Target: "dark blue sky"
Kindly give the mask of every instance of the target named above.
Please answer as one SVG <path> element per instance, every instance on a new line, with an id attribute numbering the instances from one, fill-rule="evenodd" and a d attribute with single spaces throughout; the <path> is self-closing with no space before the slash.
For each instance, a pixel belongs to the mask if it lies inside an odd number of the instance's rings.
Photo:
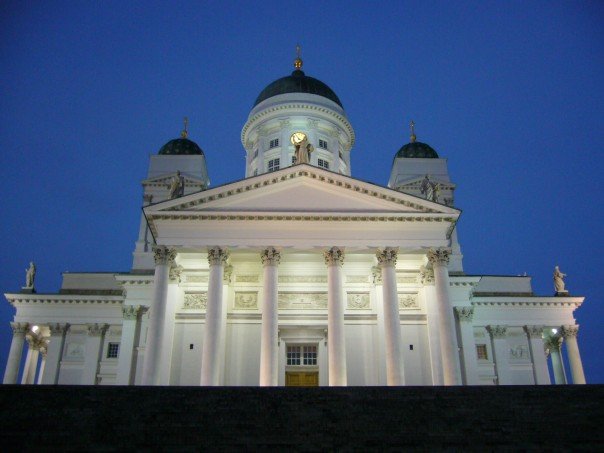
<path id="1" fill-rule="evenodd" d="M 178 136 L 185 114 L 190 118 L 190 137 L 204 149 L 213 187 L 245 176 L 240 132 L 256 96 L 268 83 L 291 72 L 296 42 L 301 42 L 305 73 L 326 82 L 339 96 L 358 137 L 352 152 L 352 176 L 386 185 L 394 153 L 408 140 L 408 121 L 416 121 L 418 140 L 427 142 L 448 160 L 451 177 L 457 183 L 456 204 L 463 212 L 458 229 L 468 274 L 531 274 L 536 294 L 552 295 L 552 268 L 558 264 L 568 274 L 567 285 L 573 295 L 586 295 L 585 303 L 575 314 L 580 325 L 579 342 L 588 382 L 604 382 L 601 324 L 603 315 L 602 189 L 604 129 L 604 2 L 351 2 L 275 1 L 253 2 L 75 2 L 4 1 L 0 13 L 0 160 L 1 221 L 0 292 L 17 292 L 24 282 L 24 270 L 32 259 L 38 264 L 37 292 L 57 292 L 63 271 L 128 271 L 140 217 L 141 181 L 146 175 L 149 154 L 156 153 L 165 142 Z M 0 303 L 0 373 L 4 368 L 11 335 L 8 322 L 14 312 L 7 302 Z"/>

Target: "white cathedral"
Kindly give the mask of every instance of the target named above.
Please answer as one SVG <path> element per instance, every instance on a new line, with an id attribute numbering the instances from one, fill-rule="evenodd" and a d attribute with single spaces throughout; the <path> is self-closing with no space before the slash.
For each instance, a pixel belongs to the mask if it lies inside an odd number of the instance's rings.
<path id="1" fill-rule="evenodd" d="M 181 137 L 170 141 L 150 157 L 148 177 L 143 182 L 143 210 L 130 273 L 65 273 L 58 294 L 36 293 L 33 283 L 35 268 L 31 267 L 26 286 L 18 293 L 4 294 L 16 311 L 4 383 L 41 384 L 230 386 L 353 386 L 550 384 L 549 359 L 555 384 L 586 383 L 577 342 L 578 327 L 572 314 L 584 301 L 565 292 L 561 274 L 555 296 L 535 296 L 528 276 L 467 275 L 464 270 L 455 226 L 460 214 L 445 160 L 429 145 L 417 141 L 412 127 L 411 140 L 395 154 L 387 187 L 352 178 L 351 152 L 356 136 L 338 97 L 325 83 L 304 74 L 299 56 L 292 74 L 270 83 L 258 96 L 240 135 L 246 154 L 245 179 L 211 188 L 203 150 L 187 137 L 186 125 Z M 566 376 L 561 347 L 566 347 L 570 376 Z"/>

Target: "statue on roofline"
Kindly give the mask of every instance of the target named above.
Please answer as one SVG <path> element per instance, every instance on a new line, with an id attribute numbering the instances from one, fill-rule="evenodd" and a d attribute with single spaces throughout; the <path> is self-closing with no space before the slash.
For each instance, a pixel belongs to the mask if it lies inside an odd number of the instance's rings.
<path id="1" fill-rule="evenodd" d="M 554 286 L 555 288 L 556 294 L 568 294 L 568 292 L 565 288 L 565 284 L 564 279 L 567 275 L 567 274 L 562 273 L 559 268 L 559 266 L 555 266 L 554 272 L 553 275 Z"/>
<path id="2" fill-rule="evenodd" d="M 36 271 L 36 267 L 34 263 L 30 262 L 29 268 L 26 269 L 26 281 L 25 288 L 32 289 L 34 288 L 34 283 Z"/>
<path id="3" fill-rule="evenodd" d="M 184 178 L 180 173 L 180 171 L 177 171 L 175 176 L 172 178 L 171 182 L 168 186 L 170 194 L 170 200 L 184 195 L 185 182 Z"/>

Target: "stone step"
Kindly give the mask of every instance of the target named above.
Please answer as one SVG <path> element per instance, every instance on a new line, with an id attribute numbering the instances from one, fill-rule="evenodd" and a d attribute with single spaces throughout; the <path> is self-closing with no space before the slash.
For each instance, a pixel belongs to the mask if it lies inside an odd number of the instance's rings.
<path id="1" fill-rule="evenodd" d="M 223 387 L 219 388 L 171 387 L 12 386 L 0 386 L 0 422 L 3 446 L 48 450 L 210 450 L 258 449 L 329 450 L 503 450 L 516 449 L 539 450 L 604 450 L 603 410 L 604 386 L 417 387 L 277 388 Z"/>

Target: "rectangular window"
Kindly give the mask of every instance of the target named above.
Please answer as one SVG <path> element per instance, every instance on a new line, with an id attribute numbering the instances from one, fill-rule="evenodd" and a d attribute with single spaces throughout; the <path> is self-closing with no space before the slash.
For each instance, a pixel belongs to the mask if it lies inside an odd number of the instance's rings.
<path id="1" fill-rule="evenodd" d="M 317 346 L 287 346 L 287 365 L 290 366 L 317 366 Z"/>
<path id="2" fill-rule="evenodd" d="M 268 172 L 273 172 L 280 169 L 280 159 L 278 158 L 275 159 L 273 159 L 269 160 L 268 165 Z"/>
<path id="3" fill-rule="evenodd" d="M 270 140 L 269 145 L 269 149 L 275 148 L 279 146 L 279 139 L 277 138 L 275 139 Z"/>
<path id="4" fill-rule="evenodd" d="M 107 353 L 107 358 L 118 358 L 119 352 L 119 348 L 120 344 L 118 343 L 110 343 L 108 344 Z"/>
<path id="5" fill-rule="evenodd" d="M 327 142 L 325 140 L 319 139 L 319 148 L 327 150 L 328 149 L 327 145 Z"/>
<path id="6" fill-rule="evenodd" d="M 254 176 L 257 176 L 258 173 L 258 169 L 255 169 L 253 173 Z"/>
<path id="7" fill-rule="evenodd" d="M 476 347 L 477 356 L 478 360 L 488 360 L 487 347 L 485 344 L 477 344 Z"/>
<path id="8" fill-rule="evenodd" d="M 296 156 L 294 155 L 292 155 L 291 161 L 292 165 L 296 163 Z"/>
<path id="9" fill-rule="evenodd" d="M 301 365 L 301 347 L 299 346 L 288 346 L 287 351 L 287 365 L 293 366 L 297 365 Z"/>
<path id="10" fill-rule="evenodd" d="M 318 162 L 318 166 L 327 169 L 329 169 L 329 162 L 327 160 L 321 159 L 319 157 Z"/>

